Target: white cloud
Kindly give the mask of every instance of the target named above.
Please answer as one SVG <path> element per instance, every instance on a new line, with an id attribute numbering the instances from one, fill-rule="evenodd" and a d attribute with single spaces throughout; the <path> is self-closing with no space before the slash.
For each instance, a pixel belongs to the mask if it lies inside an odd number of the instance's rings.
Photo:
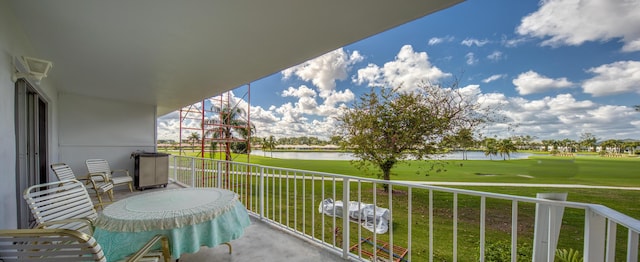
<path id="1" fill-rule="evenodd" d="M 426 52 L 415 52 L 411 45 L 405 45 L 400 50 L 394 61 L 385 63 L 383 67 L 374 64 L 370 64 L 365 68 L 359 69 L 357 75 L 353 79 L 354 82 L 360 85 L 365 83 L 369 86 L 396 87 L 402 86 L 404 90 L 414 90 L 422 82 L 436 82 L 443 78 L 449 77 L 450 73 L 445 73 L 435 66 L 430 63 Z"/>
<path id="2" fill-rule="evenodd" d="M 476 58 L 473 52 L 470 52 L 465 55 L 466 60 L 466 64 L 469 65 L 474 65 L 478 63 L 478 59 Z"/>
<path id="3" fill-rule="evenodd" d="M 591 94 L 594 96 L 602 96 L 626 93 L 640 93 L 640 62 L 636 61 L 619 61 L 614 63 L 602 65 L 601 66 L 588 69 L 587 72 L 597 75 L 585 81 L 582 86 L 585 93 Z"/>
<path id="4" fill-rule="evenodd" d="M 346 89 L 342 91 L 335 91 L 331 93 L 331 95 L 326 98 L 324 104 L 328 106 L 334 107 L 340 103 L 344 103 L 352 101 L 355 99 L 355 94 L 351 91 L 352 90 Z"/>
<path id="5" fill-rule="evenodd" d="M 607 105 L 598 104 L 588 100 L 579 100 L 569 94 L 560 94 L 554 97 L 546 97 L 532 101 L 521 97 L 506 98 L 501 94 L 482 94 L 481 96 L 493 95 L 493 103 L 503 102 L 495 114 L 507 117 L 502 124 L 491 124 L 482 131 L 485 136 L 497 135 L 501 137 L 507 137 L 515 134 L 536 136 L 540 139 L 561 139 L 568 138 L 576 140 L 582 132 L 587 132 L 593 133 L 600 140 L 615 138 L 637 137 L 640 133 L 636 127 L 639 123 L 637 112 L 631 107 Z"/>
<path id="6" fill-rule="evenodd" d="M 314 59 L 309 60 L 299 65 L 286 69 L 282 71 L 283 78 L 287 79 L 294 75 L 305 81 L 312 81 L 313 84 L 319 88 L 319 93 L 320 97 L 325 97 L 331 93 L 331 91 L 335 89 L 337 80 L 345 80 L 348 76 L 347 72 L 352 65 L 363 60 L 363 58 L 357 50 L 349 54 L 341 48 L 323 55 Z"/>
<path id="7" fill-rule="evenodd" d="M 579 45 L 588 41 L 604 41 L 614 39 L 620 39 L 624 44 L 621 50 L 627 52 L 640 51 L 640 1 L 606 0 L 544 0 L 537 11 L 523 18 L 516 31 L 520 34 L 544 39 L 542 45 L 554 46 L 569 45 Z"/>
<path id="8" fill-rule="evenodd" d="M 479 85 L 471 84 L 459 89 L 466 96 L 476 96 L 483 107 L 495 108 L 494 115 L 502 122 L 492 123 L 480 130 L 484 136 L 496 136 L 504 138 L 514 135 L 531 135 L 543 139 L 578 139 L 582 132 L 591 132 L 600 140 L 615 138 L 640 137 L 640 122 L 638 114 L 632 107 L 599 104 L 589 100 L 580 100 L 570 94 L 562 94 L 531 100 L 521 97 L 508 97 L 501 93 L 483 93 Z M 302 87 L 286 90 L 291 94 L 299 94 L 297 102 L 274 106 L 266 110 L 258 106 L 251 106 L 251 120 L 257 130 L 255 136 L 266 137 L 273 134 L 276 138 L 283 137 L 314 136 L 326 139 L 334 134 L 336 123 L 335 117 L 339 112 L 338 108 L 353 100 L 355 95 L 349 90 L 332 92 L 322 104 L 309 107 L 313 103 L 301 98 L 311 98 L 310 93 Z M 179 112 L 174 112 L 158 119 L 158 138 L 163 139 L 173 139 L 178 142 Z M 186 119 L 183 125 L 196 128 L 200 126 L 199 121 Z M 230 97 L 238 105 L 247 106 L 246 102 L 236 97 Z M 193 131 L 188 129 L 183 136 Z M 308 115 L 311 111 L 315 115 Z"/>
<path id="9" fill-rule="evenodd" d="M 447 42 L 451 42 L 455 39 L 454 38 L 453 36 L 447 36 L 443 37 L 434 37 L 430 39 L 429 38 L 428 45 L 430 45 L 431 46 Z"/>
<path id="10" fill-rule="evenodd" d="M 305 85 L 302 85 L 298 88 L 290 87 L 282 92 L 282 96 L 285 97 L 291 96 L 294 97 L 314 97 L 316 96 L 316 92 Z"/>
<path id="11" fill-rule="evenodd" d="M 500 79 L 506 77 L 506 74 L 496 74 L 482 80 L 483 83 L 489 83 Z"/>
<path id="12" fill-rule="evenodd" d="M 472 47 L 470 46 L 475 45 L 479 47 L 483 46 L 488 43 L 489 43 L 489 40 L 482 40 L 470 38 L 467 38 L 460 43 L 468 47 Z"/>
<path id="13" fill-rule="evenodd" d="M 251 107 L 251 113 L 250 117 L 252 122 L 269 123 L 274 123 L 279 120 L 278 119 L 273 113 L 274 109 L 275 111 L 275 106 L 270 107 L 270 109 L 266 110 L 259 106 L 255 106 L 257 107 Z"/>
<path id="14" fill-rule="evenodd" d="M 530 94 L 539 93 L 556 89 L 561 89 L 571 87 L 575 85 L 565 78 L 561 78 L 553 79 L 539 74 L 533 71 L 527 71 L 529 72 L 522 73 L 515 79 L 512 81 L 520 95 L 526 95 Z"/>
<path id="15" fill-rule="evenodd" d="M 504 58 L 504 54 L 501 52 L 496 50 L 487 56 L 488 59 L 494 61 L 498 61 Z"/>

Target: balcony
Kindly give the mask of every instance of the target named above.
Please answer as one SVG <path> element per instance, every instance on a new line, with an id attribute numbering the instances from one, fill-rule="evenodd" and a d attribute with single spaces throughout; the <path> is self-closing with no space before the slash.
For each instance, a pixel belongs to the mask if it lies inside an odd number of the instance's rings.
<path id="1" fill-rule="evenodd" d="M 519 254 L 529 252 L 535 261 L 547 261 L 555 256 L 556 248 L 578 250 L 584 257 L 584 261 L 637 261 L 640 221 L 601 205 L 534 198 L 379 180 L 308 171 L 279 168 L 207 159 L 173 156 L 170 162 L 170 176 L 173 181 L 168 188 L 185 187 L 223 187 L 238 193 L 252 216 L 252 224 L 243 237 L 232 242 L 235 252 L 228 254 L 225 246 L 202 248 L 200 252 L 183 256 L 180 261 L 228 261 L 232 256 L 234 261 L 252 261 L 257 259 L 265 261 L 334 261 L 338 260 L 373 261 L 485 261 L 497 247 L 505 247 L 512 261 L 519 261 Z M 390 211 L 388 229 L 385 233 L 374 234 L 354 220 L 319 213 L 319 203 L 328 198 L 347 202 L 373 203 Z M 120 197 L 141 193 L 128 191 L 115 194 Z M 394 194 L 389 195 L 380 188 L 385 183 Z M 393 258 L 389 258 L 388 246 L 395 246 Z M 377 243 L 379 250 L 374 250 L 372 243 Z"/>

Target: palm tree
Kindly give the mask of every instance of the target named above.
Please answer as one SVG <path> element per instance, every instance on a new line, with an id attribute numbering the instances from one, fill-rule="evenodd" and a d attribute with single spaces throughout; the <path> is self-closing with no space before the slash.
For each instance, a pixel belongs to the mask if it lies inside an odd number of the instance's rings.
<path id="1" fill-rule="evenodd" d="M 269 150 L 271 152 L 271 156 L 273 159 L 273 150 L 274 150 L 277 143 L 273 135 L 272 134 L 269 138 L 269 139 L 264 138 L 263 143 L 263 152 L 266 152 L 264 151 Z"/>
<path id="2" fill-rule="evenodd" d="M 628 149 L 628 153 L 629 155 L 633 155 L 635 154 L 635 150 L 640 144 L 640 142 L 636 141 L 628 141 L 623 143 L 623 147 L 626 149 Z"/>
<path id="3" fill-rule="evenodd" d="M 516 152 L 517 148 L 510 139 L 501 139 L 496 145 L 497 152 L 503 157 L 503 161 L 507 159 L 507 156 L 510 160 L 510 153 L 512 152 Z"/>
<path id="4" fill-rule="evenodd" d="M 497 140 L 493 138 L 485 138 L 484 141 L 485 146 L 484 153 L 485 156 L 489 156 L 492 161 L 492 156 L 494 156 L 498 154 L 497 145 Z"/>
<path id="5" fill-rule="evenodd" d="M 214 139 L 224 141 L 225 149 L 225 160 L 229 161 L 232 160 L 231 155 L 231 147 L 232 141 L 238 139 L 234 134 L 241 137 L 247 143 L 246 139 L 255 132 L 255 126 L 244 119 L 246 114 L 243 109 L 236 107 L 232 108 L 226 105 L 222 107 L 212 106 L 212 111 L 218 113 L 219 115 L 217 119 L 206 119 L 204 123 L 205 127 L 212 127 L 210 128 L 206 128 L 205 135 L 206 136 L 212 135 Z"/>
<path id="6" fill-rule="evenodd" d="M 554 140 L 542 140 L 541 143 L 542 143 L 544 147 L 544 151 L 549 151 L 548 147 L 554 143 Z"/>
<path id="7" fill-rule="evenodd" d="M 200 141 L 200 134 L 195 132 L 192 132 L 190 136 L 189 136 L 187 140 L 191 143 L 192 152 L 196 151 L 195 150 L 194 146 L 195 144 L 196 143 Z"/>

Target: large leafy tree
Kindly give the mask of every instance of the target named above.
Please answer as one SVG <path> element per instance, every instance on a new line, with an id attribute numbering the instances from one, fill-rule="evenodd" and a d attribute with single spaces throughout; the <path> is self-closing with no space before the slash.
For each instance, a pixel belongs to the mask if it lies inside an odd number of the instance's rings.
<path id="1" fill-rule="evenodd" d="M 463 128 L 457 131 L 454 135 L 445 138 L 445 145 L 462 151 L 462 160 L 467 160 L 467 149 L 471 147 L 475 144 L 475 139 L 473 135 L 473 130 L 467 128 Z"/>
<path id="2" fill-rule="evenodd" d="M 439 146 L 445 137 L 455 136 L 461 129 L 468 129 L 472 130 L 487 119 L 476 97 L 470 96 L 457 87 L 457 83 L 447 88 L 436 85 L 422 84 L 416 91 L 408 92 L 401 92 L 398 88 L 377 90 L 373 89 L 359 98 L 350 108 L 344 108 L 342 114 L 338 117 L 339 125 L 338 131 L 343 138 L 342 148 L 351 149 L 358 160 L 353 161 L 356 167 L 368 171 L 377 170 L 376 174 L 386 180 L 390 180 L 392 169 L 397 163 L 411 159 L 421 160 L 430 158 L 431 155 L 442 153 L 443 147 Z"/>

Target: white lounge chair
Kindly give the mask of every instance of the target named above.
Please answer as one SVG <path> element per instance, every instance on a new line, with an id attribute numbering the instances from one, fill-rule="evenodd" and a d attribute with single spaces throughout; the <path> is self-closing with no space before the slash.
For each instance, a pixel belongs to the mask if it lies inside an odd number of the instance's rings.
<path id="1" fill-rule="evenodd" d="M 91 235 L 93 234 L 93 223 L 98 216 L 90 197 L 82 182 L 75 179 L 70 179 L 31 186 L 25 190 L 23 196 L 27 203 L 31 212 L 40 228 L 63 228 L 75 230 Z"/>
<path id="2" fill-rule="evenodd" d="M 85 178 L 80 178 L 76 177 L 71 168 L 66 164 L 62 163 L 51 164 L 51 168 L 57 177 L 59 181 L 75 179 L 86 182 L 95 192 L 100 206 L 104 207 L 101 195 L 106 193 L 113 203 L 113 190 L 114 184 L 102 173 L 91 173 Z"/>
<path id="3" fill-rule="evenodd" d="M 97 261 L 104 262 L 108 261 L 104 254 L 100 245 L 92 236 L 78 231 L 67 229 L 17 229 L 15 230 L 0 230 L 0 261 Z M 171 261 L 171 256 L 169 248 L 169 242 L 166 236 L 160 235 L 156 235 L 150 240 L 139 250 L 123 261 L 161 261 L 161 259 L 166 262 Z M 159 242 L 161 243 L 161 252 L 151 252 L 152 247 Z"/>
<path id="4" fill-rule="evenodd" d="M 86 159 L 86 165 L 89 173 L 102 173 L 106 175 L 108 179 L 112 182 L 114 186 L 124 185 L 127 184 L 131 192 L 133 192 L 133 180 L 128 171 L 129 170 L 123 169 L 115 170 L 111 170 L 107 161 L 103 159 Z M 115 173 L 120 173 L 123 175 L 116 176 Z"/>

